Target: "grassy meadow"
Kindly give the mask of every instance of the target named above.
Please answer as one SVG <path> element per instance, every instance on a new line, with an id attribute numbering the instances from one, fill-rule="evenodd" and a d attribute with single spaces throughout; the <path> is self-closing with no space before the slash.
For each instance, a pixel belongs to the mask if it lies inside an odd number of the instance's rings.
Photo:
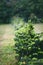
<path id="1" fill-rule="evenodd" d="M 13 46 L 14 44 L 14 39 L 13 41 L 14 35 L 14 29 L 12 25 L 0 25 L 0 65 L 14 65 L 15 64 L 14 60 L 15 62 L 15 54 Z"/>

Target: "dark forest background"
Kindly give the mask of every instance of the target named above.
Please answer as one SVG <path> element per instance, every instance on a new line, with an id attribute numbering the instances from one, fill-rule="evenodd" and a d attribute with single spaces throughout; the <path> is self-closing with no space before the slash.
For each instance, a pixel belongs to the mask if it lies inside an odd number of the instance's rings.
<path id="1" fill-rule="evenodd" d="M 34 19 L 39 21 L 35 21 L 38 23 L 40 22 L 43 23 L 43 0 L 0 0 L 0 23 L 10 23 L 12 21 L 10 21 L 13 16 L 17 16 L 23 18 L 27 23 L 28 19 L 34 20 Z M 34 24 L 34 21 L 33 22 Z"/>

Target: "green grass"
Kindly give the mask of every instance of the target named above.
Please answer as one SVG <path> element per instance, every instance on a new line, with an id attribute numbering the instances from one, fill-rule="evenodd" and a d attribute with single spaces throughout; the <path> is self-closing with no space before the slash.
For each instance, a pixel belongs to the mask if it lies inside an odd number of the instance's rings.
<path id="1" fill-rule="evenodd" d="M 5 46 L 7 47 L 2 47 L 0 51 L 0 65 L 16 65 L 15 62 L 16 62 L 15 59 L 15 54 L 13 46 Z"/>
<path id="2" fill-rule="evenodd" d="M 16 65 L 15 62 L 15 55 L 14 46 L 13 48 L 14 44 L 14 29 L 12 25 L 0 25 L 0 65 Z"/>
<path id="3" fill-rule="evenodd" d="M 7 25 L 0 25 L 0 44 L 2 44 L 2 46 L 6 46 L 10 44 L 11 46 L 14 42 L 14 39 L 13 41 L 14 35 L 14 29 L 12 25 L 10 24 L 11 25 L 5 24 Z"/>

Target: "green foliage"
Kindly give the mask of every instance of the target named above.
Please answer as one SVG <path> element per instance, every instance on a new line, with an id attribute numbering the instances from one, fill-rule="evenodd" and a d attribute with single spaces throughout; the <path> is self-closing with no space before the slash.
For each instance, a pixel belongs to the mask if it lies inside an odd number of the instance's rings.
<path id="1" fill-rule="evenodd" d="M 0 65 L 16 65 L 15 61 L 16 63 L 15 57 L 15 53 L 13 49 L 14 49 L 14 47 L 9 45 L 10 46 L 1 46 L 0 51 L 1 51 L 0 54 L 0 58 L 1 62 L 0 60 Z"/>
<path id="2" fill-rule="evenodd" d="M 5 23 L 9 23 L 11 18 L 16 15 L 20 17 L 23 17 L 25 21 L 28 21 L 28 19 L 33 12 L 39 19 L 41 18 L 42 20 L 43 16 L 43 0 L 0 0 L 0 23 L 3 23 L 1 22 Z M 43 22 L 43 21 L 39 21 L 42 22 Z"/>
<path id="3" fill-rule="evenodd" d="M 31 14 L 30 15 L 30 19 L 32 22 L 33 23 L 38 23 L 43 22 L 41 18 L 40 19 L 33 13 Z"/>
<path id="4" fill-rule="evenodd" d="M 37 61 L 38 59 L 42 59 L 43 57 L 43 47 L 42 49 L 43 43 L 43 39 L 41 42 L 40 37 L 40 35 L 35 33 L 33 29 L 34 29 L 32 24 L 31 23 L 29 24 L 23 25 L 25 26 L 21 28 L 15 32 L 15 40 L 14 38 L 15 42 L 15 48 L 16 54 L 16 58 L 18 61 L 18 65 L 28 65 L 29 63 L 29 61 L 34 60 L 32 61 Z"/>
<path id="5" fill-rule="evenodd" d="M 10 23 L 10 18 L 12 17 L 13 13 L 13 9 L 11 3 L 11 1 L 7 0 L 0 0 L 0 23 Z"/>
<path id="6" fill-rule="evenodd" d="M 28 22 L 28 19 L 33 12 L 39 19 L 43 17 L 43 10 L 42 5 L 43 7 L 43 1 L 41 0 L 26 0 L 28 1 L 24 0 L 17 0 L 16 3 L 15 8 L 16 6 L 16 10 L 15 13 L 19 16 L 24 18 L 26 22 L 27 20 Z M 41 22 L 41 21 L 40 20 L 40 22 Z"/>

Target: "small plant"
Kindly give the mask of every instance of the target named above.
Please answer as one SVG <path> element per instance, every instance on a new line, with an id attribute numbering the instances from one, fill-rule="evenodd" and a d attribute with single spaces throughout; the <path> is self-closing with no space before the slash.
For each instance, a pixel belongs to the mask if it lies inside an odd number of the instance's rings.
<path id="1" fill-rule="evenodd" d="M 16 58 L 18 61 L 18 65 L 26 65 L 30 62 L 28 61 L 34 60 L 38 60 L 39 59 L 43 57 L 42 54 L 43 54 L 43 53 L 40 53 L 42 49 L 40 45 L 42 43 L 43 46 L 43 40 L 41 43 L 39 36 L 40 38 L 40 35 L 35 33 L 34 30 L 33 26 L 30 22 L 30 24 L 23 25 L 25 26 L 21 28 L 15 32 L 15 40 L 14 38 L 15 42 L 15 48 L 16 54 Z M 41 57 L 41 56 L 42 56 L 42 57 Z"/>

